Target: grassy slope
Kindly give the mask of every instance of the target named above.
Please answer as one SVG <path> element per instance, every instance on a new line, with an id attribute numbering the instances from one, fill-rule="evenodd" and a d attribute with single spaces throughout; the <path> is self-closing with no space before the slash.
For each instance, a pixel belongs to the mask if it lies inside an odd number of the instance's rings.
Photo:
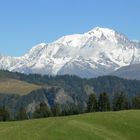
<path id="1" fill-rule="evenodd" d="M 28 83 L 23 81 L 12 79 L 4 79 L 0 78 L 0 93 L 11 94 L 16 94 L 23 95 L 27 94 L 32 91 L 37 89 L 41 88 L 40 86 L 33 84 Z"/>
<path id="2" fill-rule="evenodd" d="M 0 140 L 139 140 L 140 138 L 140 111 L 136 111 L 132 110 L 130 111 L 111 112 L 101 113 L 94 113 L 81 115 L 66 117 L 50 118 L 46 119 L 34 120 L 15 122 L 12 122 L 0 123 Z"/>

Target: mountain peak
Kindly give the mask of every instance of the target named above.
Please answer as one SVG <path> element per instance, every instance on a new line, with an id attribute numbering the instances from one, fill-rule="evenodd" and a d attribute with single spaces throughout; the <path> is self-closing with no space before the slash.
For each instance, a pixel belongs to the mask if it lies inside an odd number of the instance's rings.
<path id="1" fill-rule="evenodd" d="M 115 30 L 107 28 L 96 27 L 94 28 L 93 29 L 86 33 L 84 33 L 90 37 L 98 38 L 97 39 L 97 41 L 105 40 L 109 40 L 111 42 L 116 43 L 121 42 L 125 42 L 129 41 L 127 37 L 123 34 L 118 32 Z"/>
<path id="2" fill-rule="evenodd" d="M 83 77 L 94 77 L 104 75 L 110 73 L 119 68 L 123 66 L 129 65 L 131 64 L 140 63 L 140 48 L 138 42 L 134 43 L 122 34 L 111 29 L 107 28 L 95 27 L 90 31 L 86 33 L 82 34 L 77 34 L 64 36 L 53 42 L 48 44 L 42 43 L 35 46 L 26 54 L 20 58 L 2 57 L 0 60 L 0 69 L 7 69 L 12 71 L 16 71 L 24 73 L 36 73 L 53 75 L 58 74 L 66 74 L 77 75 Z"/>
<path id="3" fill-rule="evenodd" d="M 99 27 L 98 26 L 94 28 L 87 33 L 94 32 L 101 32 L 107 34 L 115 33 L 116 31 L 112 29 L 108 28 L 105 28 Z"/>
<path id="4" fill-rule="evenodd" d="M 107 28 L 96 27 L 94 28 L 88 32 L 87 32 L 83 34 L 76 34 L 64 36 L 60 38 L 56 41 L 54 42 L 57 43 L 69 46 L 73 46 L 78 47 L 83 45 L 81 44 L 84 44 L 92 37 L 96 38 L 98 41 L 98 39 L 100 40 L 105 39 L 103 40 L 107 39 L 112 42 L 117 42 L 116 40 L 116 36 L 115 36 L 117 32 L 114 30 Z"/>
<path id="5" fill-rule="evenodd" d="M 87 34 L 91 36 L 95 36 L 99 38 L 101 38 L 103 36 L 107 38 L 110 38 L 111 36 L 111 38 L 115 36 L 116 31 L 108 28 L 94 27 L 96 28 L 94 28 L 85 34 Z"/>

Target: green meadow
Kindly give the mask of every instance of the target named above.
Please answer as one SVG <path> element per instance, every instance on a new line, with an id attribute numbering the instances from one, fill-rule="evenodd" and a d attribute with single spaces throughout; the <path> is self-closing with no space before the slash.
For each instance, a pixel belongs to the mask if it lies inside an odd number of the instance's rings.
<path id="1" fill-rule="evenodd" d="M 30 120 L 23 121 L 7 122 L 1 122 L 0 125 L 0 140 L 139 140 L 140 138 L 140 111 L 138 110 L 130 110 L 130 111 L 108 112 L 95 113 L 91 113 L 79 115 L 63 117 L 55 117 L 42 119 Z"/>

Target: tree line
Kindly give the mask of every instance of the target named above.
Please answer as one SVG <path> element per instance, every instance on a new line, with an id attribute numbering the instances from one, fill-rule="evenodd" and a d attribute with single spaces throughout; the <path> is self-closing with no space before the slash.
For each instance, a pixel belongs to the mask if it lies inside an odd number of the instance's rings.
<path id="1" fill-rule="evenodd" d="M 95 93 L 91 94 L 89 97 L 87 104 L 87 110 L 85 111 L 90 112 L 95 112 L 112 111 L 116 111 L 132 109 L 140 109 L 140 94 L 137 95 L 130 99 L 129 97 L 128 99 L 128 96 L 121 92 L 122 93 L 116 93 L 112 98 L 110 97 L 109 96 L 106 92 L 104 92 L 100 94 L 98 98 L 97 97 Z"/>
<path id="2" fill-rule="evenodd" d="M 82 108 L 82 106 L 78 105 L 69 105 L 62 108 L 59 104 L 57 104 L 53 105 L 50 109 L 47 104 L 43 102 L 38 105 L 30 118 L 24 107 L 21 107 L 16 114 L 13 120 L 23 120 L 35 118 L 42 118 L 59 116 L 63 116 L 72 115 L 90 112 L 97 112 L 112 111 L 116 111 L 132 109 L 140 109 L 140 94 L 137 95 L 130 99 L 123 93 L 117 93 L 112 97 L 110 97 L 105 91 L 97 96 L 96 93 L 90 94 L 88 99 L 86 108 Z M 7 121 L 11 120 L 9 110 L 4 106 L 2 107 L 0 107 L 0 121 Z"/>

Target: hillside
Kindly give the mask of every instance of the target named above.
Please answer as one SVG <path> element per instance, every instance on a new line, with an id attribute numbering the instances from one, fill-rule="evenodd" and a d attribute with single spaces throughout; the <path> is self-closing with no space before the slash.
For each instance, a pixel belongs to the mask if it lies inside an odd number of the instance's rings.
<path id="1" fill-rule="evenodd" d="M 111 95 L 114 93 L 119 92 L 124 92 L 130 96 L 133 96 L 139 93 L 140 91 L 140 81 L 138 80 L 129 80 L 121 78 L 114 76 L 103 76 L 95 78 L 88 79 L 84 79 L 73 75 L 54 76 L 44 75 L 44 76 L 37 74 L 30 74 L 28 75 L 15 72 L 12 72 L 1 70 L 0 71 L 0 81 L 2 81 L 1 79 L 12 79 L 16 81 L 24 82 L 28 84 L 32 84 L 31 87 L 35 87 L 32 89 L 37 89 L 41 87 L 48 88 L 54 87 L 58 87 L 63 89 L 70 94 L 82 94 L 84 91 L 87 95 L 93 92 L 96 92 L 98 94 L 105 91 Z"/>
<path id="2" fill-rule="evenodd" d="M 140 72 L 139 74 L 140 70 L 140 64 L 131 64 L 133 65 L 126 66 L 121 68 L 117 70 L 110 75 L 112 75 L 120 77 L 127 79 L 135 79 L 140 80 Z"/>
<path id="3" fill-rule="evenodd" d="M 76 76 L 71 76 L 67 75 L 61 76 L 52 76 L 44 75 L 44 76 L 36 74 L 31 74 L 27 75 L 19 73 L 15 73 L 6 71 L 0 71 L 0 106 L 4 106 L 9 109 L 11 117 L 13 117 L 15 112 L 16 112 L 22 107 L 26 108 L 27 113 L 31 117 L 36 107 L 37 106 L 42 102 L 43 102 L 47 103 L 50 108 L 56 104 L 60 105 L 62 109 L 69 108 L 77 108 L 77 107 L 81 109 L 80 111 L 84 111 L 86 107 L 87 102 L 89 95 L 93 93 L 94 92 L 96 93 L 98 98 L 100 93 L 105 92 L 109 95 L 110 99 L 113 97 L 114 93 L 119 93 L 123 92 L 130 100 L 140 92 L 140 81 L 132 80 L 127 80 L 123 79 L 113 76 L 107 76 L 90 79 L 83 79 Z"/>
<path id="4" fill-rule="evenodd" d="M 140 138 L 140 120 L 139 115 L 140 117 L 140 111 L 136 110 L 132 110 L 128 111 L 112 112 L 86 114 L 74 116 L 66 117 L 62 117 L 43 119 L 34 120 L 22 121 L 12 122 L 0 123 L 0 140 L 12 140 L 10 139 L 17 140 L 46 140 L 44 139 L 51 140 L 104 140 L 139 140 Z"/>
<path id="5" fill-rule="evenodd" d="M 38 85 L 37 85 L 22 81 L 14 79 L 5 78 L 1 79 L 3 78 L 0 78 L 0 93 L 7 94 L 14 94 L 21 95 L 25 95 L 31 92 L 31 91 L 36 90 L 42 87 Z"/>

